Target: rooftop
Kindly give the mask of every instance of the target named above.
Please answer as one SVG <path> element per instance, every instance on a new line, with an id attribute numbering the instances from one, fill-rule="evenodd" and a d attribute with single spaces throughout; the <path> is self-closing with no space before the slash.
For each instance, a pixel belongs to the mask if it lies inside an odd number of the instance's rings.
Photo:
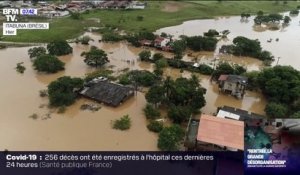
<path id="1" fill-rule="evenodd" d="M 237 82 L 242 84 L 246 84 L 248 80 L 248 78 L 243 76 L 237 75 L 227 75 L 221 74 L 218 80 L 219 81 L 228 81 L 233 83 L 237 83 Z"/>
<path id="2" fill-rule="evenodd" d="M 207 115 L 201 115 L 198 131 L 197 140 L 218 145 L 220 145 L 224 146 L 241 150 L 244 150 L 244 123 L 245 122 L 228 119 Z"/>
<path id="3" fill-rule="evenodd" d="M 224 107 L 218 108 L 218 112 L 217 116 L 219 117 L 226 118 L 232 118 L 238 120 L 243 121 L 251 119 L 262 119 L 266 118 L 262 115 L 254 113 L 244 110 L 232 107 L 226 106 L 222 106 Z"/>
<path id="4" fill-rule="evenodd" d="M 85 87 L 80 93 L 82 96 L 95 100 L 95 101 L 104 103 L 108 105 L 113 106 L 115 107 L 119 105 L 134 94 L 134 92 L 132 88 L 128 87 L 118 84 L 106 81 L 98 81 L 95 83 L 89 84 L 89 86 L 85 86 Z"/>

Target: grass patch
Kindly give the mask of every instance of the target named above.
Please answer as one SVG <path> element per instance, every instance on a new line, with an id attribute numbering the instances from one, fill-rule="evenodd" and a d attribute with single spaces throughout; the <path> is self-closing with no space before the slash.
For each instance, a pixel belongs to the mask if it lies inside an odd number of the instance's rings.
<path id="1" fill-rule="evenodd" d="M 50 22 L 50 30 L 37 30 L 33 31 L 23 30 L 18 30 L 17 36 L 11 36 L 3 38 L 6 41 L 29 42 L 48 42 L 57 39 L 68 39 L 75 38 L 84 32 L 84 28 L 93 26 L 98 27 L 101 25 L 103 26 L 122 29 L 128 32 L 135 32 L 143 30 L 154 31 L 160 28 L 179 24 L 188 20 L 197 19 L 212 18 L 216 16 L 222 16 L 239 15 L 244 12 L 245 13 L 256 14 L 260 9 L 266 13 L 276 13 L 295 9 L 299 4 L 299 2 L 289 1 L 286 5 L 280 2 L 277 4 L 273 1 L 224 1 L 220 2 L 214 1 L 192 1 L 176 2 L 176 4 L 181 7 L 176 11 L 172 12 L 167 12 L 163 10 L 168 2 L 157 1 L 148 1 L 148 6 L 143 10 L 96 10 L 86 14 L 81 14 L 82 19 L 78 20 L 71 19 L 70 17 L 56 19 Z M 137 20 L 137 16 L 142 16 L 144 20 Z M 96 21 L 90 19 L 100 19 L 101 23 L 97 23 Z M 45 22 L 45 19 L 40 19 L 39 22 Z"/>

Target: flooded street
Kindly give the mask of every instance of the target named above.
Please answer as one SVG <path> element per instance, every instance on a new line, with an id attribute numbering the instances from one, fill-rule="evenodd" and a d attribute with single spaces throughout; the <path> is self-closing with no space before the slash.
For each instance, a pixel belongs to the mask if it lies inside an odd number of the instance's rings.
<path id="1" fill-rule="evenodd" d="M 300 34 L 299 36 L 300 28 L 300 15 L 291 18 L 292 20 L 289 25 L 278 30 L 268 30 L 262 27 L 254 27 L 254 17 L 250 17 L 247 21 L 241 21 L 241 16 L 229 17 L 221 17 L 213 19 L 198 20 L 194 20 L 185 22 L 181 25 L 163 28 L 156 31 L 157 35 L 163 32 L 173 35 L 177 38 L 181 35 L 193 36 L 198 35 L 202 35 L 210 29 L 215 29 L 218 31 L 229 30 L 228 41 L 221 40 L 218 44 L 217 49 L 222 45 L 227 44 L 231 44 L 233 39 L 238 36 L 243 36 L 247 37 L 251 39 L 259 39 L 264 50 L 268 50 L 275 56 L 275 60 L 272 65 L 277 65 L 278 56 L 279 58 L 279 64 L 284 65 L 290 65 L 299 70 L 300 70 L 300 55 L 298 51 L 300 50 Z M 242 59 L 232 58 L 234 59 L 227 58 L 231 56 L 220 55 L 220 60 L 229 60 L 235 63 L 244 64 L 248 70 L 258 70 L 261 66 L 261 62 L 257 60 L 253 59 Z M 266 41 L 272 39 L 271 43 Z M 276 38 L 280 39 L 276 42 Z M 210 59 L 214 59 L 211 55 Z M 288 16 L 288 13 L 283 14 Z"/>

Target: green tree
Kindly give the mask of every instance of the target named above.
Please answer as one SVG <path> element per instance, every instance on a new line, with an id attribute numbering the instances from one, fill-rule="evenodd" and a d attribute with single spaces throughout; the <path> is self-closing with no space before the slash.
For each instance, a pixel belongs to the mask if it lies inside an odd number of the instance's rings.
<path id="1" fill-rule="evenodd" d="M 174 58 L 177 59 L 182 59 L 183 54 L 186 49 L 187 45 L 186 46 L 186 41 L 184 40 L 178 40 L 174 41 L 171 45 L 171 46 L 175 55 Z"/>
<path id="2" fill-rule="evenodd" d="M 94 67 L 98 67 L 102 66 L 108 62 L 109 62 L 107 55 L 104 50 L 98 48 L 94 46 L 92 46 L 89 52 L 82 52 L 81 55 L 85 57 L 84 62 L 88 65 Z"/>
<path id="3" fill-rule="evenodd" d="M 158 148 L 162 150 L 163 151 L 177 151 L 179 148 L 180 141 L 183 139 L 184 133 L 183 129 L 178 125 L 171 125 L 173 126 L 163 128 L 161 132 L 159 133 L 158 144 Z"/>
<path id="4" fill-rule="evenodd" d="M 50 55 L 43 55 L 39 56 L 34 60 L 33 65 L 34 67 L 37 71 L 51 73 L 55 73 L 61 70 L 64 70 L 64 63 L 57 58 L 57 57 Z"/>
<path id="5" fill-rule="evenodd" d="M 204 36 L 210 37 L 214 37 L 219 35 L 219 31 L 218 33 L 215 29 L 209 29 L 207 33 L 206 31 L 204 34 Z"/>
<path id="6" fill-rule="evenodd" d="M 257 80 L 259 73 L 258 71 L 250 71 L 252 72 L 247 72 L 242 75 L 248 78 L 248 81 L 247 88 L 251 89 L 249 90 L 254 90 L 259 88 L 258 80 Z"/>
<path id="7" fill-rule="evenodd" d="M 174 121 L 172 122 L 179 124 L 183 122 L 188 120 L 190 118 L 191 114 L 192 113 L 190 108 L 186 106 L 171 106 L 168 111 L 168 117 Z"/>
<path id="8" fill-rule="evenodd" d="M 259 86 L 263 93 L 271 100 L 290 105 L 291 104 L 296 100 L 300 99 L 300 72 L 290 66 L 279 66 L 279 65 L 272 68 L 267 68 L 261 71 L 257 78 Z"/>
<path id="9" fill-rule="evenodd" d="M 283 105 L 278 103 L 271 102 L 266 105 L 265 111 L 267 115 L 268 116 L 272 118 L 283 118 L 287 117 L 288 111 L 287 107 Z"/>
<path id="10" fill-rule="evenodd" d="M 156 119 L 160 117 L 160 113 L 159 110 L 154 108 L 151 104 L 147 104 L 145 108 L 143 110 L 145 115 L 147 119 Z"/>
<path id="11" fill-rule="evenodd" d="M 284 16 L 283 22 L 286 26 L 287 25 L 290 23 L 291 19 L 289 16 Z"/>
<path id="12" fill-rule="evenodd" d="M 152 86 L 146 94 L 145 97 L 147 101 L 148 102 L 154 104 L 156 106 L 158 106 L 156 105 L 164 100 L 165 92 L 164 88 L 161 86 Z"/>
<path id="13" fill-rule="evenodd" d="M 150 121 L 150 122 L 147 126 L 148 129 L 153 132 L 159 133 L 163 128 L 163 123 L 158 121 Z"/>
<path id="14" fill-rule="evenodd" d="M 191 37 L 187 37 L 186 42 L 187 40 L 187 47 L 188 47 L 194 51 L 214 51 L 216 48 L 217 42 L 218 42 L 216 38 L 211 37 L 193 36 Z"/>
<path id="15" fill-rule="evenodd" d="M 164 59 L 160 59 L 156 61 L 155 62 L 155 66 L 158 68 L 164 68 L 168 66 L 168 61 L 167 60 L 163 58 Z"/>
<path id="16" fill-rule="evenodd" d="M 148 50 L 144 50 L 139 53 L 139 57 L 141 61 L 146 61 L 150 60 L 151 54 L 152 53 Z"/>
<path id="17" fill-rule="evenodd" d="M 215 71 L 214 71 L 212 76 L 213 76 L 214 79 L 218 79 L 220 75 L 225 74 L 233 74 L 235 70 L 234 69 L 228 62 L 223 62 L 219 63 L 216 67 Z"/>
<path id="18" fill-rule="evenodd" d="M 28 51 L 28 54 L 30 58 L 35 58 L 42 55 L 45 55 L 47 51 L 46 50 L 44 47 L 32 47 L 34 48 L 30 48 Z"/>
<path id="19" fill-rule="evenodd" d="M 125 115 L 119 119 L 114 121 L 113 124 L 113 128 L 115 129 L 122 130 L 126 130 L 130 129 L 131 125 L 131 118 L 130 120 L 129 115 Z"/>
<path id="20" fill-rule="evenodd" d="M 49 53 L 49 54 L 58 56 L 65 55 L 72 53 L 73 51 L 72 47 L 66 42 L 68 41 L 61 40 L 58 40 L 51 42 L 47 45 L 47 49 Z"/>
<path id="21" fill-rule="evenodd" d="M 55 106 L 68 106 L 74 103 L 77 95 L 75 91 L 83 87 L 83 80 L 79 78 L 73 78 L 66 76 L 62 77 L 61 77 L 56 80 L 52 82 L 48 85 L 48 93 L 49 95 L 50 105 Z"/>
<path id="22" fill-rule="evenodd" d="M 164 55 L 161 53 L 156 53 L 152 56 L 152 60 L 155 62 L 159 60 L 164 58 Z"/>

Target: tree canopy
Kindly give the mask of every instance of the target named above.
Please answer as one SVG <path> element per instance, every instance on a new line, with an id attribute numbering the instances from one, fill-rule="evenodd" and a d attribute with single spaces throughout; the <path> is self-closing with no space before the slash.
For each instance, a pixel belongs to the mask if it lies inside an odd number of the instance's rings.
<path id="1" fill-rule="evenodd" d="M 120 76 L 119 83 L 125 85 L 131 84 L 134 85 L 143 86 L 148 87 L 153 85 L 157 82 L 158 78 L 156 75 L 148 71 L 144 70 L 133 70 L 129 72 Z"/>
<path id="2" fill-rule="evenodd" d="M 222 52 L 227 52 L 225 53 L 233 54 L 239 56 L 247 56 L 260 59 L 261 60 L 273 60 L 274 57 L 273 56 L 269 51 L 262 50 L 262 48 L 259 40 L 256 39 L 254 40 L 241 36 L 239 36 L 233 39 L 233 45 L 226 45 L 221 47 Z"/>
<path id="3" fill-rule="evenodd" d="M 272 68 L 267 68 L 263 70 L 262 71 L 258 76 L 257 79 L 259 86 L 264 94 L 271 100 L 274 101 L 287 104 L 291 104 L 292 103 L 300 98 L 300 72 L 290 66 L 276 66 Z"/>
<path id="4" fill-rule="evenodd" d="M 225 74 L 229 74 L 240 75 L 246 72 L 246 69 L 243 67 L 237 64 L 230 64 L 227 62 L 222 62 L 217 65 L 215 70 L 212 75 L 213 79 L 218 79 L 220 75 Z"/>
<path id="5" fill-rule="evenodd" d="M 193 37 L 188 37 L 186 38 L 187 44 L 188 47 L 194 51 L 214 51 L 216 48 L 217 42 L 218 42 L 216 38 L 211 37 L 195 36 L 191 36 Z"/>
<path id="6" fill-rule="evenodd" d="M 66 42 L 68 41 L 60 40 L 56 40 L 56 41 L 51 42 L 47 45 L 47 49 L 49 53 L 49 54 L 58 56 L 65 55 L 69 54 L 73 52 L 73 48 Z"/>
<path id="7" fill-rule="evenodd" d="M 206 89 L 202 88 L 199 83 L 198 78 L 193 75 L 191 79 L 184 78 L 180 78 L 173 80 L 169 77 L 166 78 L 163 83 L 158 85 L 152 86 L 146 94 L 146 98 L 149 103 L 155 104 L 162 104 L 170 106 L 174 105 L 174 110 L 170 111 L 170 116 L 179 123 L 183 121 L 188 117 L 182 117 L 185 119 L 175 119 L 178 117 L 175 115 L 184 113 L 188 115 L 193 112 L 197 112 L 200 108 L 204 106 L 206 102 L 204 96 Z M 176 107 L 180 108 L 180 111 L 175 111 Z"/>
<path id="8" fill-rule="evenodd" d="M 79 78 L 73 78 L 66 76 L 62 77 L 61 77 L 56 80 L 52 82 L 48 85 L 48 91 L 50 103 L 50 105 L 55 106 L 68 106 L 74 103 L 77 95 L 75 91 L 83 87 L 83 80 Z"/>
<path id="9" fill-rule="evenodd" d="M 65 64 L 56 57 L 52 55 L 40 55 L 34 60 L 33 65 L 36 70 L 41 72 L 54 73 L 55 73 L 61 70 L 64 70 L 64 66 Z"/>
<path id="10" fill-rule="evenodd" d="M 82 52 L 81 55 L 85 57 L 84 62 L 88 65 L 94 67 L 98 67 L 102 66 L 107 63 L 109 62 L 107 55 L 104 50 L 98 48 L 94 46 L 92 46 L 89 52 Z"/>
<path id="11" fill-rule="evenodd" d="M 183 129 L 178 125 L 171 125 L 173 126 L 163 128 L 159 134 L 158 143 L 158 148 L 162 150 L 163 151 L 177 151 L 179 148 L 180 141 L 183 139 L 184 133 Z"/>
<path id="12" fill-rule="evenodd" d="M 148 61 L 149 60 L 151 56 L 151 52 L 148 50 L 144 50 L 139 53 L 139 57 L 141 61 Z"/>
<path id="13" fill-rule="evenodd" d="M 271 102 L 266 105 L 265 111 L 267 115 L 268 116 L 272 118 L 283 118 L 287 117 L 288 112 L 288 108 L 282 104 Z"/>
<path id="14" fill-rule="evenodd" d="M 32 49 L 31 47 L 28 51 L 28 54 L 30 58 L 35 58 L 42 55 L 45 55 L 47 51 L 44 47 L 33 47 Z"/>

